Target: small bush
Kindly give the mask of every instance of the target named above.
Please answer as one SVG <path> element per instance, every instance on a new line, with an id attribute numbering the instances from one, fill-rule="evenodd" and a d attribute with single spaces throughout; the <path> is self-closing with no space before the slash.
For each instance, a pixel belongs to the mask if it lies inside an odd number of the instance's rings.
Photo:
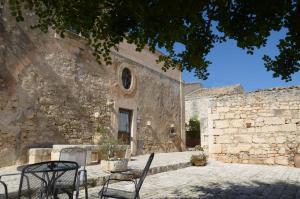
<path id="1" fill-rule="evenodd" d="M 186 132 L 187 136 L 192 139 L 200 139 L 200 122 L 198 118 L 196 117 L 194 117 L 190 119 L 186 125 L 186 127 L 188 130 Z"/>
<path id="2" fill-rule="evenodd" d="M 190 161 L 193 166 L 205 166 L 207 163 L 207 158 L 205 154 L 203 153 L 202 153 L 198 155 L 192 155 Z"/>
<path id="3" fill-rule="evenodd" d="M 124 158 L 127 147 L 127 145 L 122 145 L 122 142 L 121 142 L 117 139 L 113 137 L 113 135 L 106 134 L 108 133 L 104 134 L 103 138 L 99 144 L 99 159 L 104 160 L 108 160 L 114 158 Z"/>
<path id="4" fill-rule="evenodd" d="M 196 145 L 195 148 L 196 151 L 204 151 L 203 147 L 199 146 L 201 145 Z"/>

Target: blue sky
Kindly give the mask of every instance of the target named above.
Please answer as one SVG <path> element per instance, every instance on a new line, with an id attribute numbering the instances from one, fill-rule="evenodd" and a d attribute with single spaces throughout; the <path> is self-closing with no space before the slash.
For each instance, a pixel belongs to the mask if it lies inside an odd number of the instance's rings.
<path id="1" fill-rule="evenodd" d="M 263 62 L 262 57 L 265 54 L 273 56 L 279 53 L 276 46 L 279 39 L 284 37 L 283 32 L 275 32 L 268 38 L 268 43 L 266 47 L 255 51 L 253 55 L 248 55 L 245 50 L 238 48 L 235 41 L 231 40 L 221 44 L 216 44 L 207 57 L 213 63 L 209 66 L 208 70 L 210 74 L 207 80 L 203 81 L 194 76 L 194 72 L 183 71 L 183 80 L 186 82 L 201 82 L 206 87 L 216 87 L 237 84 L 241 84 L 247 92 L 259 89 L 283 86 L 300 85 L 300 72 L 299 72 L 292 76 L 293 81 L 286 82 L 278 78 L 272 78 L 272 71 L 267 72 Z M 177 45 L 175 49 L 178 51 L 182 51 L 182 46 Z"/>

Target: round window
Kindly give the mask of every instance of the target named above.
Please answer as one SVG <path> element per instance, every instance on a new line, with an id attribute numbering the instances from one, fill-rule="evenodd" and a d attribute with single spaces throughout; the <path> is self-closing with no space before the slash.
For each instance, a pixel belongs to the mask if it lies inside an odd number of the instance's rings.
<path id="1" fill-rule="evenodd" d="M 121 75 L 122 80 L 122 84 L 125 89 L 129 89 L 131 85 L 132 81 L 132 76 L 131 72 L 128 68 L 124 68 L 122 72 L 122 77 Z"/>

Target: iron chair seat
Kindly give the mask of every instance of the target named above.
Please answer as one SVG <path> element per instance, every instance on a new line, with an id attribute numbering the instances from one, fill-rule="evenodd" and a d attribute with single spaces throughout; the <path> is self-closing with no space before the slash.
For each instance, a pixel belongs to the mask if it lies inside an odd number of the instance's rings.
<path id="1" fill-rule="evenodd" d="M 106 196 L 114 198 L 125 199 L 131 199 L 135 198 L 136 193 L 134 190 L 133 192 L 122 190 L 115 189 L 111 188 L 108 188 L 104 191 L 106 192 L 102 195 L 105 197 Z"/>
<path id="2" fill-rule="evenodd" d="M 111 175 L 108 179 L 104 184 L 100 192 L 99 193 L 100 198 L 106 198 L 106 197 L 122 199 L 140 199 L 139 192 L 144 181 L 150 168 L 150 166 L 154 157 L 154 153 L 151 153 L 144 169 L 138 180 L 134 179 L 133 176 L 129 178 L 116 178 L 115 175 Z M 110 188 L 108 187 L 110 183 L 110 181 L 125 181 L 134 183 L 135 187 L 134 191 L 128 191 Z"/>
<path id="3" fill-rule="evenodd" d="M 77 163 L 79 166 L 80 167 L 77 174 L 76 183 L 76 197 L 74 198 L 78 199 L 79 197 L 80 186 L 83 186 L 85 191 L 85 199 L 88 199 L 88 194 L 87 175 L 87 170 L 85 169 L 86 165 L 87 149 L 79 147 L 67 147 L 69 148 L 64 148 L 60 151 L 60 155 L 59 160 L 73 161 Z"/>

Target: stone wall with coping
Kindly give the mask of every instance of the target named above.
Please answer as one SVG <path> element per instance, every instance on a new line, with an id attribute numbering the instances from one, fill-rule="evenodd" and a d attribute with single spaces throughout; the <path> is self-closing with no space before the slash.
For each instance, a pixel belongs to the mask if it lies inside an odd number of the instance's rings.
<path id="1" fill-rule="evenodd" d="M 276 164 L 294 166 L 294 156 L 298 149 L 299 154 L 300 138 L 300 86 L 295 87 L 277 88 L 256 91 L 251 93 L 227 95 L 211 98 L 208 116 L 208 129 L 210 136 L 208 141 L 209 147 L 209 153 L 211 157 L 225 162 L 244 163 L 267 164 Z"/>

